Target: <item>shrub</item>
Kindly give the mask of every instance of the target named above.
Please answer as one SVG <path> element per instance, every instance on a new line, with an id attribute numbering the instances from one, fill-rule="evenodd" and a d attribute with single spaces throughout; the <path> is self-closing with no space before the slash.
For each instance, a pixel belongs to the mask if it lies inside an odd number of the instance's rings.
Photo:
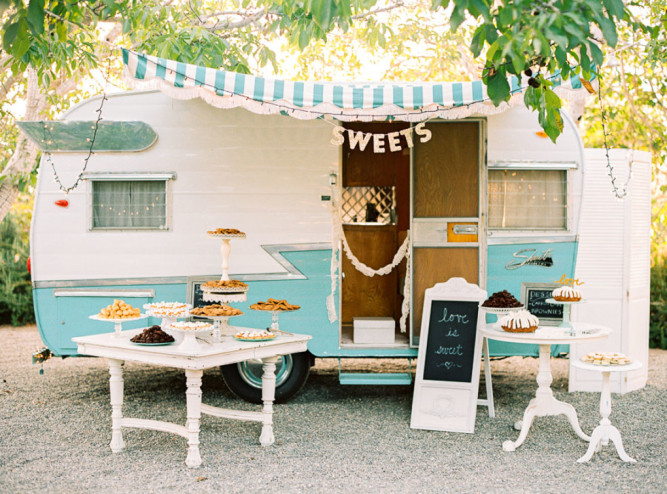
<path id="1" fill-rule="evenodd" d="M 649 346 L 652 348 L 658 348 L 667 349 L 667 258 L 661 257 L 654 257 L 651 273 L 650 296 L 651 300 L 650 309 L 650 327 Z"/>
<path id="2" fill-rule="evenodd" d="M 29 254 L 29 247 L 28 238 L 30 211 L 20 206 L 11 211 L 0 224 L 0 323 L 5 324 L 10 323 L 16 326 L 35 322 L 30 275 L 27 269 L 27 261 Z"/>

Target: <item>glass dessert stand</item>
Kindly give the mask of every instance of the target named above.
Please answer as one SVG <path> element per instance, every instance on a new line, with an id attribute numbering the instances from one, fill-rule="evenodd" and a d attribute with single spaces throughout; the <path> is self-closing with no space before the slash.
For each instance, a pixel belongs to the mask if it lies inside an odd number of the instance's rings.
<path id="1" fill-rule="evenodd" d="M 273 331 L 280 331 L 279 324 L 279 314 L 287 312 L 293 312 L 300 309 L 282 310 L 273 310 L 255 309 L 251 310 L 256 310 L 262 312 L 271 312 L 271 324 L 268 330 Z"/>
<path id="2" fill-rule="evenodd" d="M 149 316 L 146 314 L 142 314 L 138 317 L 124 318 L 113 319 L 100 317 L 99 313 L 88 317 L 93 320 L 105 322 L 110 322 L 114 323 L 114 337 L 121 337 L 122 323 L 134 321 L 147 318 Z"/>
<path id="3" fill-rule="evenodd" d="M 529 403 L 523 414 L 523 419 L 514 424 L 514 428 L 521 431 L 516 441 L 507 440 L 502 444 L 503 450 L 508 452 L 515 451 L 526 439 L 530 428 L 535 417 L 553 416 L 562 414 L 566 416 L 574 431 L 580 438 L 588 442 L 591 438 L 583 432 L 579 424 L 576 411 L 572 405 L 556 399 L 550 386 L 553 380 L 550 365 L 551 344 L 569 344 L 607 338 L 611 333 L 611 329 L 598 325 L 583 323 L 573 323 L 575 334 L 571 333 L 570 328 L 550 327 L 541 327 L 532 333 L 517 333 L 507 332 L 492 325 L 488 325 L 481 329 L 482 336 L 486 339 L 515 343 L 539 344 L 539 359 L 537 379 L 538 387 L 534 398 Z"/>
<path id="4" fill-rule="evenodd" d="M 220 238 L 222 241 L 221 249 L 222 265 L 222 272 L 221 281 L 229 281 L 228 269 L 229 271 L 229 258 L 231 251 L 231 246 L 230 239 L 245 239 L 246 237 L 245 233 L 232 234 L 228 234 L 206 233 L 210 237 Z"/>
<path id="5" fill-rule="evenodd" d="M 243 315 L 242 313 L 240 314 L 225 316 L 197 315 L 191 316 L 194 318 L 211 320 L 214 321 L 211 334 L 214 342 L 218 343 L 222 341 L 222 336 L 230 336 L 234 334 L 236 330 L 235 327 L 229 324 L 229 319 L 232 317 L 237 317 Z"/>
<path id="6" fill-rule="evenodd" d="M 585 302 L 583 300 L 575 301 L 558 301 L 553 298 L 549 298 L 544 301 L 549 304 L 562 305 L 563 307 L 563 318 L 561 323 L 558 327 L 569 329 L 572 336 L 574 336 L 576 331 L 571 321 L 570 309 L 572 305 L 580 304 Z"/>

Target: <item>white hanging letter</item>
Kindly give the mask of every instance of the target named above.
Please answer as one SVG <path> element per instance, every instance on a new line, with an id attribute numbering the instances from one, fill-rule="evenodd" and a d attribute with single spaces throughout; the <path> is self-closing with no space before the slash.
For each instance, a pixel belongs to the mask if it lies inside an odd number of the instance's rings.
<path id="1" fill-rule="evenodd" d="M 412 133 L 412 129 L 410 128 L 406 128 L 408 129 L 404 129 L 399 132 L 401 134 L 405 137 L 407 144 L 409 148 L 413 148 L 414 146 Z"/>
<path id="2" fill-rule="evenodd" d="M 350 148 L 353 151 L 358 143 L 359 145 L 359 150 L 363 152 L 370 141 L 372 134 L 365 134 L 361 131 L 355 132 L 349 129 L 348 130 L 348 137 Z"/>
<path id="3" fill-rule="evenodd" d="M 391 132 L 387 134 L 387 135 L 389 146 L 390 151 L 393 152 L 400 151 L 401 149 L 399 134 L 399 132 Z"/>
<path id="4" fill-rule="evenodd" d="M 382 134 L 373 134 L 373 149 L 375 153 L 384 153 L 385 151 L 384 135 Z"/>
<path id="5" fill-rule="evenodd" d="M 330 141 L 332 145 L 340 145 L 344 143 L 344 138 L 343 133 L 345 132 L 345 128 L 341 126 L 335 126 L 333 129 L 332 133 L 332 137 Z"/>
<path id="6" fill-rule="evenodd" d="M 432 132 L 424 126 L 427 125 L 423 122 L 420 123 L 415 126 L 415 131 L 417 135 L 421 136 L 420 138 L 420 142 L 424 143 L 429 141 L 432 137 Z"/>

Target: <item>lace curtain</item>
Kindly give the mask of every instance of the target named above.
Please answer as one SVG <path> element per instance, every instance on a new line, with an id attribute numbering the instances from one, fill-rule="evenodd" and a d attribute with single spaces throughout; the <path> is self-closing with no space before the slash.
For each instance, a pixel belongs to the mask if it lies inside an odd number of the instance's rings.
<path id="1" fill-rule="evenodd" d="M 166 181 L 93 181 L 93 228 L 115 228 L 162 229 L 166 227 Z"/>

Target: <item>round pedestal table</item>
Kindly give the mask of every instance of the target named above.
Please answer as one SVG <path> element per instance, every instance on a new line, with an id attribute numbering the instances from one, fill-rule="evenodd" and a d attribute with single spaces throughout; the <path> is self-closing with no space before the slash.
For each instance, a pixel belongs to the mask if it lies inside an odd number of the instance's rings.
<path id="1" fill-rule="evenodd" d="M 538 386 L 535 397 L 530 401 L 523 415 L 523 420 L 516 423 L 514 428 L 521 431 L 516 441 L 507 440 L 502 445 L 504 450 L 509 452 L 514 451 L 524 442 L 535 417 L 558 415 L 565 414 L 576 434 L 585 441 L 589 441 L 590 437 L 583 432 L 579 424 L 574 406 L 556 399 L 550 386 L 553 380 L 550 365 L 550 348 L 552 344 L 568 344 L 605 338 L 611 333 L 610 329 L 597 325 L 582 323 L 572 323 L 573 329 L 554 327 L 541 327 L 532 333 L 516 333 L 506 332 L 496 325 L 487 325 L 482 330 L 482 335 L 488 339 L 514 343 L 539 344 L 539 363 L 537 379 Z"/>
<path id="2" fill-rule="evenodd" d="M 610 439 L 614 444 L 619 456 L 624 462 L 631 462 L 635 464 L 636 460 L 632 458 L 625 452 L 620 434 L 617 428 L 611 424 L 609 417 L 611 409 L 610 374 L 613 372 L 624 372 L 636 370 L 642 367 L 641 362 L 635 362 L 625 365 L 604 365 L 582 362 L 577 360 L 573 360 L 572 365 L 581 369 L 602 372 L 602 386 L 600 402 L 600 412 L 602 419 L 591 435 L 590 443 L 586 454 L 577 460 L 580 463 L 588 462 L 592 457 L 595 452 L 599 452 L 602 446 L 607 446 Z"/>

